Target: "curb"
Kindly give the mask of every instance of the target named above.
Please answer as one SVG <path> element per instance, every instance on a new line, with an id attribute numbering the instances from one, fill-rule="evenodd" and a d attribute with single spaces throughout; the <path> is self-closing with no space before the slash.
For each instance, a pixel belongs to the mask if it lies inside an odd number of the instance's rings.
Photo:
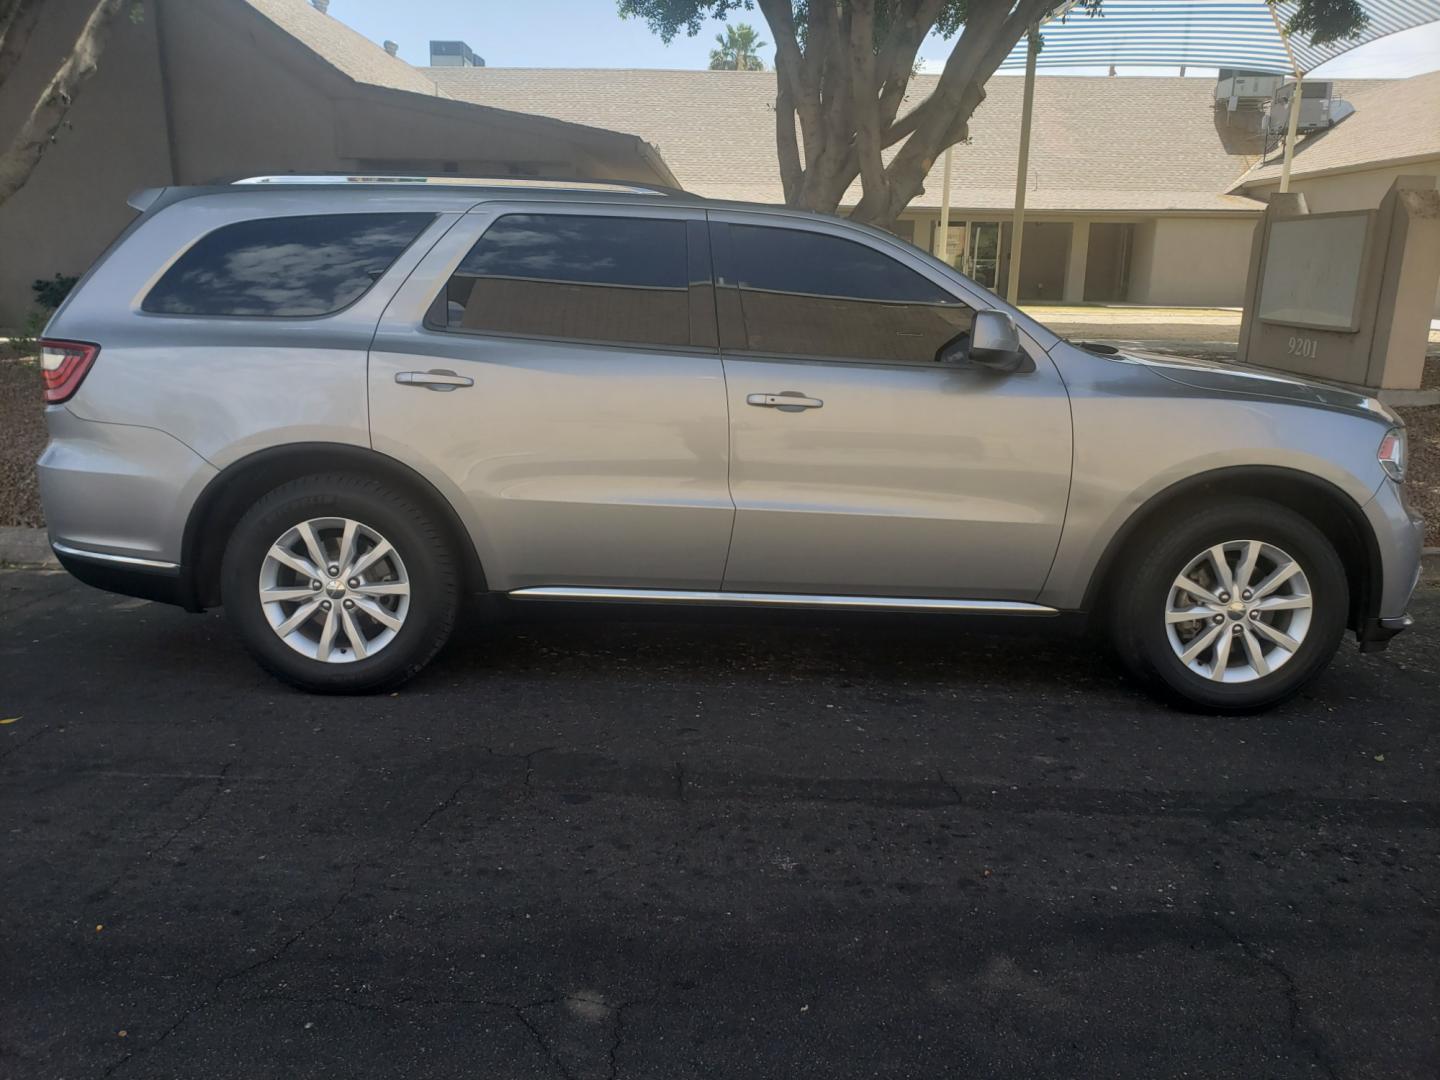
<path id="1" fill-rule="evenodd" d="M 42 528 L 0 527 L 0 566 L 58 568 L 59 564 L 50 548 L 47 531 Z M 1424 549 L 1422 557 L 1421 581 L 1440 582 L 1440 547 Z"/>
<path id="2" fill-rule="evenodd" d="M 59 564 L 50 548 L 47 531 L 42 528 L 10 527 L 0 527 L 0 565 L 31 567 L 58 568 Z"/>

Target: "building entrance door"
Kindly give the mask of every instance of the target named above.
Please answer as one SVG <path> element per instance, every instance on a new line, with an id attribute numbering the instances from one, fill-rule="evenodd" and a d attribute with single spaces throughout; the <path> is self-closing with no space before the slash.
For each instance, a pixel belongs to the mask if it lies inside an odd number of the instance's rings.
<path id="1" fill-rule="evenodd" d="M 966 246 L 966 264 L 964 272 L 978 284 L 993 291 L 998 289 L 1000 254 L 1000 224 L 996 222 L 971 222 L 969 240 Z"/>

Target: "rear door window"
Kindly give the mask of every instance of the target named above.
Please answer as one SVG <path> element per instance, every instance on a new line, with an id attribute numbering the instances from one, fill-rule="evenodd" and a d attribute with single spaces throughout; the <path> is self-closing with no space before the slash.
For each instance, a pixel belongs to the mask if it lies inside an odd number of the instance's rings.
<path id="1" fill-rule="evenodd" d="M 202 237 L 177 260 L 145 298 L 141 310 L 160 314 L 218 316 L 312 317 L 335 313 L 358 300 L 435 218 L 425 213 L 369 213 L 282 217 L 250 220 L 222 227 Z"/>
<path id="2" fill-rule="evenodd" d="M 703 223 L 677 219 L 565 214 L 509 214 L 494 220 L 458 267 L 431 319 L 447 330 L 645 346 L 715 346 L 707 240 Z"/>
<path id="3" fill-rule="evenodd" d="M 909 363 L 933 363 L 943 345 L 971 328 L 974 313 L 969 306 L 899 261 L 863 244 L 827 234 L 768 226 L 720 225 L 729 231 L 729 241 L 717 240 L 717 247 L 730 268 L 719 272 L 738 292 L 745 350 L 772 355 Z"/>

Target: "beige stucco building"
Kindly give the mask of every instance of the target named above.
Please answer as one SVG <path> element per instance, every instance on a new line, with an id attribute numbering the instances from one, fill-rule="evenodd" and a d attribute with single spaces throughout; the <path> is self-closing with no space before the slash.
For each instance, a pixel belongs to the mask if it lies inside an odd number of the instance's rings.
<path id="1" fill-rule="evenodd" d="M 1259 142 L 1241 126 L 1231 128 L 1214 106 L 1210 79 L 1042 77 L 1037 80 L 1020 293 L 1025 300 L 1130 302 L 1150 304 L 1238 304 L 1244 289 L 1249 240 L 1261 204 L 1228 190 L 1258 160 Z M 622 126 L 657 146 L 684 187 L 710 197 L 777 203 L 783 201 L 774 138 L 775 75 L 770 72 L 511 69 L 489 67 L 426 69 L 446 92 L 457 98 L 605 126 Z M 1005 281 L 1019 137 L 1022 79 L 998 76 L 987 87 L 987 99 L 972 118 L 969 142 L 956 148 L 952 173 L 949 257 L 985 285 Z M 921 195 L 902 218 L 899 232 L 934 251 L 943 173 L 938 162 Z M 917 102 L 932 91 L 934 75 L 915 78 L 909 97 Z M 858 183 L 845 203 L 859 201 Z"/>
<path id="2" fill-rule="evenodd" d="M 67 128 L 26 187 L 0 208 L 0 325 L 18 326 L 30 304 L 33 278 L 81 272 L 132 215 L 124 197 L 139 187 L 292 171 L 587 177 L 673 184 L 710 197 L 779 204 L 782 198 L 774 139 L 773 72 L 527 69 L 462 66 L 412 67 L 305 0 L 147 0 L 143 22 L 120 20 L 97 74 L 83 89 Z M 1241 304 L 1252 236 L 1265 198 L 1278 186 L 1278 150 L 1263 158 L 1253 113 L 1235 116 L 1216 104 L 1212 79 L 1169 77 L 1042 77 L 1037 80 L 1020 287 L 1022 301 L 1212 306 Z M 1329 131 L 1304 137 L 1295 154 L 1295 184 L 1316 211 L 1377 204 L 1395 174 L 1440 171 L 1440 73 L 1399 81 L 1338 82 L 1334 93 L 1354 108 Z M 947 257 L 986 285 L 1006 282 L 1022 91 L 1020 78 L 997 77 L 970 124 L 970 140 L 955 148 Z M 0 87 L 0 139 L 8 139 L 92 4 L 52 0 L 50 13 L 18 71 Z M 897 229 L 918 244 L 937 251 L 942 168 L 939 162 Z M 912 101 L 928 95 L 936 79 L 921 75 L 911 84 Z"/>
<path id="3" fill-rule="evenodd" d="M 82 86 L 65 127 L 24 188 L 0 206 L 0 327 L 20 327 L 31 306 L 33 279 L 82 272 L 133 216 L 125 197 L 146 186 L 203 183 L 254 174 L 294 172 L 408 172 L 601 178 L 676 183 L 658 152 L 631 134 L 454 99 L 429 77 L 303 0 L 146 0 L 140 21 L 118 17 L 95 75 Z M 7 145 L 94 6 L 93 0 L 51 0 L 21 61 L 0 87 L 0 139 Z"/>

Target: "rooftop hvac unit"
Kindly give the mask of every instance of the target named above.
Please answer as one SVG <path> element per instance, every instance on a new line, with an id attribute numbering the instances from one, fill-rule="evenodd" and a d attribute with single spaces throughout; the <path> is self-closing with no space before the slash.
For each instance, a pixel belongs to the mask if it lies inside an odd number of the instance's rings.
<path id="1" fill-rule="evenodd" d="M 1333 82 L 1303 82 L 1297 132 L 1305 133 L 1329 128 L 1338 117 L 1334 115 Z M 1282 135 L 1288 128 L 1290 107 L 1295 85 L 1292 81 L 1280 87 L 1271 98 L 1266 112 L 1265 125 L 1267 133 Z"/>
<path id="2" fill-rule="evenodd" d="M 1216 105 L 1224 105 L 1231 113 L 1240 108 L 1261 109 L 1281 87 L 1284 81 L 1283 75 L 1237 69 L 1221 68 L 1214 93 Z"/>

